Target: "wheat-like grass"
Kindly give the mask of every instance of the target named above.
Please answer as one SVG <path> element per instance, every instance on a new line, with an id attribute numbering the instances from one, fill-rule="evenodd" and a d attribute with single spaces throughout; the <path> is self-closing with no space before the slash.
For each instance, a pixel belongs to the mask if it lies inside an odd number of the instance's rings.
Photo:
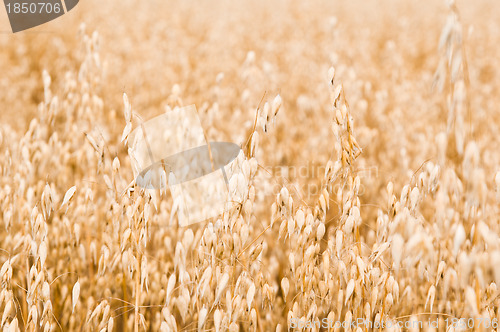
<path id="1" fill-rule="evenodd" d="M 91 0 L 80 8 L 90 23 L 76 29 L 75 16 L 52 26 L 69 30 L 54 34 L 19 34 L 15 42 L 3 35 L 0 71 L 7 69 L 0 85 L 3 122 L 0 126 L 0 327 L 5 331 L 285 331 L 289 330 L 362 331 L 397 330 L 420 331 L 497 330 L 499 315 L 500 252 L 499 223 L 500 182 L 497 108 L 499 83 L 495 75 L 498 31 L 490 13 L 498 11 L 498 4 L 437 3 L 426 1 L 424 6 L 385 0 L 379 4 L 351 2 L 347 3 L 260 1 L 249 3 L 145 3 L 121 2 L 109 22 L 113 32 L 90 7 L 98 2 Z M 133 130 L 150 117 L 195 103 L 208 141 L 233 141 L 242 147 L 228 174 L 227 211 L 215 218 L 183 228 L 183 203 L 167 190 L 144 189 L 133 181 L 135 158 Z M 101 3 L 103 13 L 118 2 Z M 390 329 L 386 324 L 409 324 Z"/>

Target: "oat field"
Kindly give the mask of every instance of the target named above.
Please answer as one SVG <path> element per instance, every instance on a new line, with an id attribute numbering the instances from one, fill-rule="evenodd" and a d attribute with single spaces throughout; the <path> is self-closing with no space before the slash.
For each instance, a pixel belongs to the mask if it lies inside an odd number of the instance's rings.
<path id="1" fill-rule="evenodd" d="M 495 1 L 327 0 L 102 1 L 85 0 L 69 13 L 40 27 L 12 34 L 5 11 L 0 10 L 0 327 L 7 331 L 496 331 L 500 320 L 500 112 L 500 3 Z M 216 218 L 181 227 L 179 207 L 170 190 L 147 190 L 135 183 L 129 134 L 147 119 L 195 104 L 207 141 L 234 142 L 242 149 L 235 161 L 239 167 L 229 180 L 229 191 L 242 199 Z"/>

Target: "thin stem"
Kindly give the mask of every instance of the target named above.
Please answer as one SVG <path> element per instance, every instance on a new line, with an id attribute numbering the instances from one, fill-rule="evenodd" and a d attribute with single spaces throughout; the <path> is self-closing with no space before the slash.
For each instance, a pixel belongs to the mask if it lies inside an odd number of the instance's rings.
<path id="1" fill-rule="evenodd" d="M 137 332 L 139 331 L 139 317 L 140 295 L 140 287 L 141 267 L 142 255 L 139 251 L 139 254 L 137 262 L 137 268 L 135 280 L 135 314 L 134 331 Z"/>

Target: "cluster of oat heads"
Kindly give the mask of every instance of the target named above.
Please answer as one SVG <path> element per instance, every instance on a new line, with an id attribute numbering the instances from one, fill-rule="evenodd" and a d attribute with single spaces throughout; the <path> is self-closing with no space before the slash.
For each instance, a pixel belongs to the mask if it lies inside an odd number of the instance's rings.
<path id="1" fill-rule="evenodd" d="M 438 19 L 431 30 L 437 38 L 441 29 L 440 54 L 413 54 L 412 48 L 436 48 L 412 39 L 401 44 L 359 29 L 355 39 L 346 25 L 358 15 L 331 17 L 304 3 L 287 10 L 270 1 L 273 16 L 236 13 L 213 27 L 203 26 L 203 13 L 189 10 L 192 20 L 172 20 L 172 27 L 161 26 L 150 40 L 174 44 L 177 55 L 158 53 L 168 59 L 165 69 L 174 83 L 167 86 L 135 57 L 109 64 L 101 53 L 107 46 L 97 32 L 87 33 L 82 25 L 79 45 L 68 58 L 61 58 L 63 72 L 41 71 L 35 85 L 39 91 L 21 101 L 29 105 L 29 98 L 38 98 L 37 112 L 22 131 L 0 124 L 0 328 L 8 331 L 289 331 L 300 321 L 308 331 L 376 331 L 363 325 L 344 329 L 334 322 L 370 322 L 423 321 L 423 331 L 435 331 L 425 322 L 438 319 L 444 332 L 445 319 L 474 318 L 477 332 L 492 330 L 482 323 L 499 319 L 500 246 L 498 217 L 500 197 L 500 155 L 490 147 L 496 139 L 476 130 L 473 138 L 466 135 L 468 104 L 493 89 L 477 79 L 469 83 L 464 38 L 456 4 L 450 3 L 448 20 L 443 29 Z M 196 102 L 207 139 L 236 141 L 242 148 L 228 177 L 228 202 L 232 207 L 215 219 L 181 228 L 180 207 L 168 190 L 145 190 L 133 182 L 133 164 L 126 148 L 131 134 L 150 115 L 143 108 L 151 107 L 154 115 Z M 307 159 L 318 160 L 322 163 L 319 193 L 309 200 L 291 178 L 268 196 L 258 184 L 272 160 L 284 165 Z M 248 44 L 257 33 L 240 21 L 249 16 L 256 19 L 268 32 L 277 32 L 283 42 L 254 44 L 255 51 L 242 51 L 237 62 L 229 62 L 217 69 L 217 64 L 197 63 L 193 49 L 206 56 L 219 39 L 235 47 L 243 43 L 232 39 L 224 23 L 231 23 Z M 436 121 L 434 101 L 418 95 L 418 82 L 428 90 L 432 83 L 431 69 L 414 70 L 406 52 L 438 65 L 435 84 L 442 88 L 437 105 L 445 99 L 446 120 Z M 106 70 L 124 77 L 129 69 L 141 91 L 106 77 Z M 469 123 L 474 130 L 485 111 L 491 111 L 486 100 Z M 373 165 L 382 169 L 377 179 L 365 177 L 361 169 Z M 312 32 L 311 41 L 293 34 L 301 23 Z M 158 87 L 153 91 L 142 87 L 148 74 Z M 329 77 L 316 82 L 315 71 Z M 416 122 L 414 105 L 423 108 Z M 329 328 L 320 329 L 318 324 L 327 319 Z M 152 22 L 139 16 L 136 22 Z M 370 49 L 378 56 L 369 59 Z"/>
<path id="2" fill-rule="evenodd" d="M 465 37 L 462 30 L 458 9 L 454 1 L 448 1 L 449 13 L 446 23 L 441 33 L 439 41 L 440 60 L 434 78 L 434 82 L 440 92 L 446 87 L 447 91 L 446 96 L 446 103 L 448 111 L 447 130 L 447 136 L 448 154 L 456 155 L 456 158 L 460 159 L 464 152 L 466 135 L 465 120 L 466 112 L 470 112 L 469 98 L 468 93 L 469 78 L 464 41 Z"/>

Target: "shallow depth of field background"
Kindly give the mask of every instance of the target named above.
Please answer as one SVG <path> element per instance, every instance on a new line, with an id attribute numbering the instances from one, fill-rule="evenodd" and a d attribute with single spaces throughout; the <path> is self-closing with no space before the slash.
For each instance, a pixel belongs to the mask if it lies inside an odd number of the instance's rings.
<path id="1" fill-rule="evenodd" d="M 497 284 L 500 280 L 499 198 L 500 172 L 500 86 L 499 71 L 500 5 L 493 1 L 457 2 L 468 71 L 467 108 L 464 114 L 464 152 L 456 153 L 447 132 L 449 77 L 441 91 L 432 86 L 440 58 L 439 39 L 451 11 L 444 1 L 149 1 L 84 1 L 63 17 L 28 31 L 11 34 L 4 9 L 0 10 L 0 240 L 2 328 L 25 330 L 175 330 L 287 331 L 292 317 L 306 321 L 328 318 L 341 321 L 362 317 L 373 321 L 442 319 L 439 330 L 445 330 L 444 318 L 475 318 L 476 330 L 491 330 L 478 322 L 499 317 Z M 245 147 L 253 130 L 256 109 L 280 95 L 283 103 L 267 133 L 260 131 L 255 157 L 260 165 L 251 185 L 256 194 L 242 214 L 233 216 L 237 226 L 233 230 L 198 224 L 187 229 L 169 225 L 172 202 L 169 195 L 158 198 L 157 206 L 138 188 L 130 195 L 122 193 L 134 177 L 125 145 L 120 140 L 126 123 L 123 114 L 123 93 L 127 94 L 134 113 L 145 119 L 161 114 L 167 106 L 195 104 L 210 141 L 231 141 Z M 328 161 L 336 162 L 335 114 L 332 110 L 330 66 L 335 68 L 335 85 L 343 84 L 354 126 L 353 133 L 363 151 L 352 166 L 342 166 L 342 176 L 323 193 L 320 189 Z M 282 200 L 284 185 L 294 201 L 277 221 L 271 204 Z M 355 205 L 361 214 L 352 233 L 344 226 Z M 353 198 L 351 177 L 359 176 L 360 188 Z M 73 185 L 77 190 L 68 202 L 63 197 Z M 297 211 L 304 211 L 306 224 L 299 226 Z M 44 90 L 44 69 L 52 81 Z M 329 202 L 326 212 L 320 203 L 325 196 Z"/>

